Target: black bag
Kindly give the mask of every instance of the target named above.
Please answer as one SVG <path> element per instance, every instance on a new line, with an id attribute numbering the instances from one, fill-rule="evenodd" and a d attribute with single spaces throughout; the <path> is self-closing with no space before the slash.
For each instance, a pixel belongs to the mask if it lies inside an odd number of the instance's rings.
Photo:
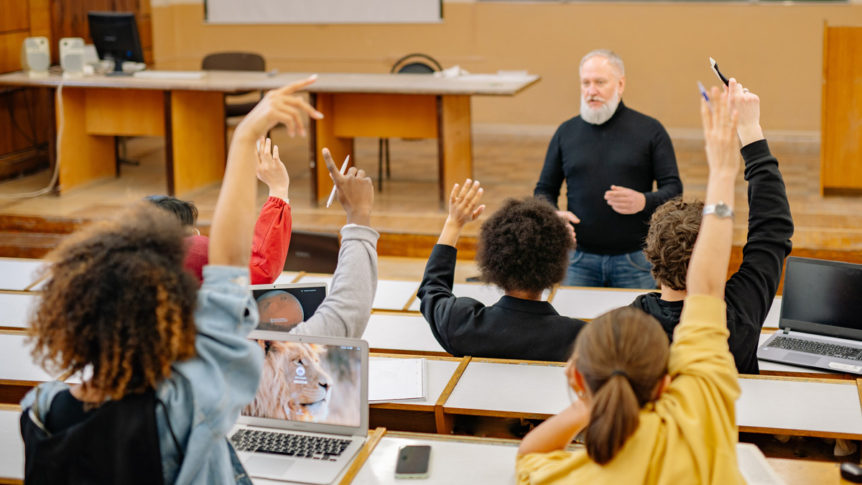
<path id="1" fill-rule="evenodd" d="M 122 400 L 106 402 L 89 414 L 85 420 L 56 433 L 50 433 L 39 419 L 37 404 L 23 411 L 20 421 L 22 437 L 25 445 L 25 484 L 163 484 L 163 476 L 155 412 L 156 399 L 153 390 L 142 394 L 127 395 Z"/>

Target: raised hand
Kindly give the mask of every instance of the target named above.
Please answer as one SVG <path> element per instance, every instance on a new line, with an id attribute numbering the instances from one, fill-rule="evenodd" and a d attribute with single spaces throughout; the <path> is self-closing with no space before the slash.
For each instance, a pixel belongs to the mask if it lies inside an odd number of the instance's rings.
<path id="1" fill-rule="evenodd" d="M 318 76 L 314 75 L 308 78 L 268 92 L 264 97 L 237 127 L 237 133 L 251 135 L 256 139 L 263 136 L 279 123 L 283 123 L 287 128 L 288 134 L 292 137 L 298 133 L 302 136 L 306 135 L 303 119 L 303 113 L 315 119 L 320 119 L 324 116 L 301 98 L 292 94 L 315 82 Z"/>
<path id="2" fill-rule="evenodd" d="M 269 188 L 269 195 L 272 197 L 277 197 L 286 201 L 288 199 L 289 177 L 285 166 L 279 157 L 278 146 L 273 144 L 270 138 L 259 138 L 257 145 L 257 151 L 258 161 L 256 173 L 258 179 L 264 182 Z"/>
<path id="3" fill-rule="evenodd" d="M 734 175 L 738 172 L 740 165 L 740 158 L 736 133 L 736 129 L 739 116 L 735 104 L 736 93 L 741 93 L 739 86 L 734 79 L 731 79 L 726 91 L 722 93 L 716 86 L 711 89 L 711 103 L 701 100 L 701 114 L 704 132 L 707 160 L 711 173 L 716 172 L 729 173 Z"/>
<path id="4" fill-rule="evenodd" d="M 732 101 L 738 113 L 738 122 L 737 133 L 743 146 L 765 138 L 760 123 L 760 100 L 758 96 L 742 86 L 741 84 L 737 83 L 735 88 L 729 91 L 732 97 Z M 731 78 L 731 82 L 736 83 L 735 79 Z"/>
<path id="5" fill-rule="evenodd" d="M 463 185 L 455 184 L 450 194 L 449 203 L 449 213 L 440 236 L 437 243 L 455 246 L 460 235 L 462 228 L 468 223 L 477 219 L 485 209 L 485 205 L 480 205 L 479 202 L 484 192 L 480 185 L 479 181 L 472 181 L 468 178 Z"/>
<path id="6" fill-rule="evenodd" d="M 324 148 L 322 152 L 324 161 L 337 190 L 337 198 L 347 214 L 347 223 L 370 226 L 370 216 L 373 205 L 374 193 L 372 182 L 363 170 L 352 167 L 342 176 L 334 161 L 328 148 Z"/>
<path id="7" fill-rule="evenodd" d="M 645 206 L 645 195 L 642 193 L 629 188 L 613 185 L 609 191 L 605 191 L 604 198 L 615 212 L 626 215 L 635 214 L 643 210 Z"/>
<path id="8" fill-rule="evenodd" d="M 475 220 L 485 209 L 485 205 L 478 205 L 484 191 L 480 186 L 480 182 L 467 179 L 462 187 L 456 183 L 453 187 L 449 200 L 449 214 L 447 220 L 452 222 L 462 227 L 466 224 Z"/>

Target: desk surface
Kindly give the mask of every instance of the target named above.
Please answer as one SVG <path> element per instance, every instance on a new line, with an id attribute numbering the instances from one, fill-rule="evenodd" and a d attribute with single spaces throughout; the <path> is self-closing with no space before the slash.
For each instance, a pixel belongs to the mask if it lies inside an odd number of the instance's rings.
<path id="1" fill-rule="evenodd" d="M 425 399 L 417 399 L 390 401 L 387 403 L 377 403 L 371 404 L 380 407 L 394 407 L 406 409 L 433 408 L 457 369 L 460 363 L 460 359 L 437 357 L 425 358 Z M 372 357 L 381 358 L 402 358 L 399 356 L 395 356 L 375 354 L 371 354 Z M 414 356 L 404 356 L 405 358 Z"/>
<path id="2" fill-rule="evenodd" d="M 365 93 L 443 95 L 493 95 L 512 96 L 540 80 L 536 74 L 516 77 L 489 75 L 442 78 L 426 75 L 371 74 L 351 73 L 320 73 L 317 81 L 305 90 L 309 92 L 332 93 Z M 0 85 L 18 85 L 79 87 L 129 89 L 216 91 L 226 92 L 273 89 L 308 77 L 313 73 L 280 73 L 273 75 L 262 72 L 220 71 L 207 71 L 201 79 L 178 79 L 138 78 L 131 76 L 110 77 L 101 75 L 64 79 L 59 75 L 54 74 L 41 78 L 30 78 L 25 72 L 17 72 L 0 75 Z"/>
<path id="3" fill-rule="evenodd" d="M 36 300 L 39 294 L 13 293 L 0 293 L 0 327 L 10 327 L 23 329 L 27 327 L 28 317 L 31 306 Z"/>
<path id="4" fill-rule="evenodd" d="M 407 314 L 400 315 L 390 314 L 372 314 L 361 338 L 367 341 L 370 348 L 378 350 L 394 350 L 427 353 L 446 353 L 434 337 L 428 324 L 423 316 Z"/>
<path id="5" fill-rule="evenodd" d="M 36 280 L 39 268 L 44 264 L 44 260 L 35 259 L 13 258 L 0 258 L 0 290 L 15 290 L 19 291 L 24 290 Z"/>
<path id="6" fill-rule="evenodd" d="M 11 409 L 4 407 L 0 412 L 0 479 L 6 479 L 23 480 L 24 476 L 24 445 L 20 434 L 19 427 L 20 409 Z"/>
<path id="7" fill-rule="evenodd" d="M 741 431 L 855 439 L 862 439 L 862 407 L 856 381 L 848 380 L 819 381 L 814 379 L 756 376 L 743 376 L 740 380 L 742 394 L 737 403 L 737 423 Z M 557 413 L 569 405 L 570 399 L 567 394 L 562 366 L 551 364 L 518 364 L 474 360 L 469 364 L 444 405 L 444 412 L 454 414 L 484 415 L 506 417 L 544 418 Z"/>

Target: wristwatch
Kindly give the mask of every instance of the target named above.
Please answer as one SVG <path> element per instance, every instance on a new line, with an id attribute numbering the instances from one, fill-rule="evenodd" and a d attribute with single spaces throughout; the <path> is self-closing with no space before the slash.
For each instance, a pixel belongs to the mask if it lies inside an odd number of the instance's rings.
<path id="1" fill-rule="evenodd" d="M 720 218 L 732 218 L 734 214 L 733 209 L 726 204 L 722 201 L 720 201 L 716 204 L 706 205 L 703 210 L 702 215 L 705 216 L 712 214 Z"/>

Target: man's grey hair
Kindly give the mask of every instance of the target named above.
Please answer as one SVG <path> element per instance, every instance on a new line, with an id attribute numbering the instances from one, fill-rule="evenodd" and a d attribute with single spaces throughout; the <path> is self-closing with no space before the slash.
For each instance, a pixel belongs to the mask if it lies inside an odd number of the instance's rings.
<path id="1" fill-rule="evenodd" d="M 597 56 L 606 58 L 609 62 L 618 72 L 621 78 L 625 76 L 625 70 L 623 60 L 614 52 L 608 49 L 596 49 L 586 54 L 581 60 L 579 66 L 579 72 L 586 61 L 593 57 Z"/>

